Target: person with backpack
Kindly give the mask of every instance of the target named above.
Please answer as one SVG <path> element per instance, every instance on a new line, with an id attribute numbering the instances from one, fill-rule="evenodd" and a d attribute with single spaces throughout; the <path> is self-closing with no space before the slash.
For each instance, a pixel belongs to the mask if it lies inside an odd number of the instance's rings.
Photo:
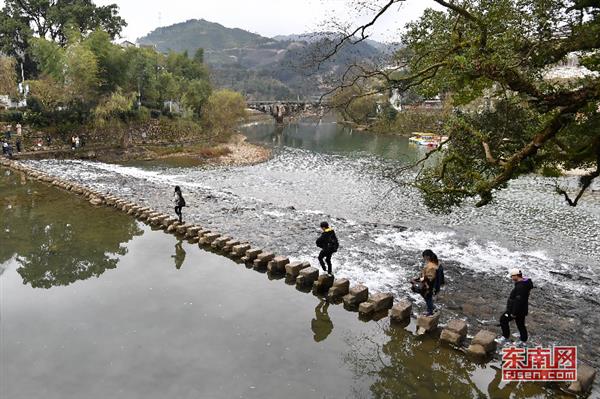
<path id="1" fill-rule="evenodd" d="M 175 213 L 177 214 L 180 223 L 183 223 L 182 216 L 182 208 L 186 206 L 186 203 L 182 195 L 182 194 L 181 190 L 179 186 L 175 186 L 174 202 L 175 204 Z"/>
<path id="2" fill-rule="evenodd" d="M 334 253 L 339 249 L 339 243 L 337 239 L 336 235 L 333 229 L 329 227 L 328 222 L 321 222 L 320 227 L 322 231 L 320 237 L 316 240 L 316 244 L 321 250 L 318 256 L 319 262 L 323 270 L 327 272 L 328 274 L 333 275 L 332 270 L 331 258 Z M 325 265 L 325 261 L 327 265 L 327 270 Z"/>
<path id="3" fill-rule="evenodd" d="M 528 339 L 528 334 L 525 323 L 525 319 L 528 314 L 528 303 L 530 292 L 534 287 L 531 279 L 524 277 L 520 269 L 515 268 L 510 270 L 509 276 L 515 284 L 507 301 L 506 309 L 500 319 L 500 324 L 502 331 L 502 337 L 496 340 L 500 345 L 504 345 L 510 342 L 510 329 L 509 325 L 510 321 L 514 320 L 518 329 L 521 341 L 517 343 L 517 346 L 525 346 Z"/>
<path id="4" fill-rule="evenodd" d="M 426 303 L 427 310 L 424 316 L 432 316 L 435 310 L 435 307 L 433 301 L 433 296 L 440 292 L 441 287 L 445 282 L 443 271 L 443 267 L 439 263 L 437 256 L 431 249 L 427 249 L 422 254 L 425 264 L 420 277 L 412 280 L 412 290 L 422 295 Z"/>

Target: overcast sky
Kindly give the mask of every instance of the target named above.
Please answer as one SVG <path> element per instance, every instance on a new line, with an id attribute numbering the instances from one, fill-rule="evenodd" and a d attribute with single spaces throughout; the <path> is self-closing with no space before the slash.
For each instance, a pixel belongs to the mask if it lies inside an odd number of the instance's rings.
<path id="1" fill-rule="evenodd" d="M 233 28 L 237 27 L 269 37 L 280 35 L 303 33 L 322 30 L 324 21 L 331 20 L 332 17 L 344 22 L 360 20 L 352 4 L 358 2 L 349 0 L 276 0 L 270 1 L 230 0 L 94 0 L 95 4 L 102 5 L 116 3 L 120 8 L 120 15 L 129 23 L 122 35 L 132 41 L 160 26 L 166 26 L 191 19 L 205 19 L 212 22 L 217 22 L 227 27 Z M 403 4 L 395 6 L 371 33 L 373 38 L 382 41 L 396 41 L 399 37 L 399 28 L 409 21 L 418 18 L 425 8 L 432 6 L 433 0 L 408 0 Z M 371 3 L 385 3 L 384 0 L 370 0 Z M 0 5 L 4 4 L 4 0 L 0 0 Z"/>

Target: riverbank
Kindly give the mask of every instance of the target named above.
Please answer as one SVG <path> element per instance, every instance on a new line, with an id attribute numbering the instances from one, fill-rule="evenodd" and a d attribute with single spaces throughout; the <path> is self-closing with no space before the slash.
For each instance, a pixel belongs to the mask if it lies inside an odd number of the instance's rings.
<path id="1" fill-rule="evenodd" d="M 144 147 L 149 151 L 148 155 L 131 159 L 131 158 L 126 161 L 139 160 L 147 161 L 154 160 L 166 160 L 180 158 L 186 158 L 199 162 L 197 163 L 215 166 L 245 166 L 265 162 L 272 156 L 272 150 L 268 148 L 254 144 L 248 142 L 246 137 L 241 134 L 237 133 L 230 136 L 229 140 L 225 143 L 209 147 L 201 145 L 197 146 L 193 145 L 173 147 Z M 117 161 L 125 161 L 122 159 Z"/>
<path id="2" fill-rule="evenodd" d="M 271 150 L 265 147 L 249 143 L 243 135 L 237 133 L 231 135 L 225 143 L 205 144 L 199 144 L 192 142 L 185 144 L 172 145 L 168 144 L 136 144 L 125 147 L 119 146 L 88 145 L 82 148 L 62 148 L 16 153 L 12 156 L 17 160 L 66 159 L 91 160 L 113 163 L 120 163 L 134 161 L 145 161 L 183 157 L 193 159 L 198 164 L 223 165 L 233 165 L 237 166 L 248 165 L 264 162 L 270 158 Z"/>

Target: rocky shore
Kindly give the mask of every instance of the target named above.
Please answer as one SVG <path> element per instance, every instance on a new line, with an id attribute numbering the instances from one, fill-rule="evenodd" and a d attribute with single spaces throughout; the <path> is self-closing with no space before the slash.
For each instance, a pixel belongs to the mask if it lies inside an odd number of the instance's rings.
<path id="1" fill-rule="evenodd" d="M 192 142 L 175 147 L 163 144 L 137 144 L 126 147 L 114 146 L 91 145 L 73 150 L 69 148 L 55 148 L 43 150 L 22 152 L 14 154 L 14 159 L 21 160 L 62 159 L 93 160 L 104 162 L 115 163 L 139 160 L 152 160 L 185 157 L 194 159 L 199 163 L 204 163 L 212 165 L 242 166 L 255 164 L 267 161 L 271 156 L 272 151 L 267 148 L 247 142 L 246 137 L 237 133 L 232 135 L 226 143 L 210 145 L 197 145 Z"/>
<path id="2" fill-rule="evenodd" d="M 156 159 L 178 157 L 195 157 L 211 165 L 243 166 L 266 162 L 272 156 L 272 150 L 264 147 L 247 142 L 247 138 L 241 134 L 234 134 L 227 143 L 203 150 L 189 151 L 184 150 L 180 153 L 154 157 L 146 158 L 147 159 Z"/>

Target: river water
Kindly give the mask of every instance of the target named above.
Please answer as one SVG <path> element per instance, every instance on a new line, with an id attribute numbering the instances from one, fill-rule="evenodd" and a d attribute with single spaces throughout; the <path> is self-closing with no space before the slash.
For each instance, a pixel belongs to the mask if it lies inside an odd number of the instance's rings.
<path id="1" fill-rule="evenodd" d="M 2 317 L 0 348 L 0 396 L 4 399 L 66 399 L 241 398 L 455 398 L 564 397 L 554 388 L 540 384 L 502 384 L 497 362 L 481 365 L 468 361 L 462 354 L 439 346 L 435 338 L 414 338 L 414 324 L 404 326 L 390 325 L 387 320 L 365 323 L 340 306 L 328 305 L 315 296 L 298 291 L 279 280 L 269 280 L 267 276 L 148 227 L 113 209 L 92 207 L 82 199 L 0 168 L 1 219 L 0 274 L 0 313 Z"/>
<path id="2" fill-rule="evenodd" d="M 410 295 L 406 281 L 418 272 L 420 251 L 432 248 L 444 263 L 448 282 L 438 300 L 445 319 L 456 316 L 466 317 L 473 326 L 497 329 L 496 323 L 512 285 L 505 275 L 510 267 L 521 267 L 538 288 L 532 293 L 529 326 L 534 343 L 558 343 L 579 345 L 581 358 L 599 366 L 600 289 L 597 282 L 600 277 L 600 195 L 597 184 L 577 208 L 568 207 L 553 191 L 553 179 L 531 176 L 520 178 L 499 194 L 492 205 L 478 209 L 468 205 L 446 216 L 432 215 L 423 207 L 419 194 L 411 189 L 398 187 L 388 176 L 396 167 L 424 155 L 424 149 L 410 146 L 406 138 L 353 131 L 331 122 L 306 121 L 292 124 L 283 129 L 267 124 L 247 126 L 243 130 L 252 142 L 274 146 L 274 157 L 266 163 L 243 167 L 180 166 L 177 160 L 120 165 L 75 161 L 29 161 L 30 166 L 166 211 L 171 210 L 172 186 L 181 185 L 189 207 L 183 210 L 186 219 L 295 259 L 315 261 L 317 250 L 314 246 L 320 220 L 330 220 L 338 235 L 342 249 L 333 257 L 336 276 L 349 278 L 354 282 L 363 282 L 375 291 L 389 291 L 400 297 Z M 561 178 L 561 184 L 576 189 L 576 178 Z M 412 297 L 420 305 L 420 297 Z"/>

